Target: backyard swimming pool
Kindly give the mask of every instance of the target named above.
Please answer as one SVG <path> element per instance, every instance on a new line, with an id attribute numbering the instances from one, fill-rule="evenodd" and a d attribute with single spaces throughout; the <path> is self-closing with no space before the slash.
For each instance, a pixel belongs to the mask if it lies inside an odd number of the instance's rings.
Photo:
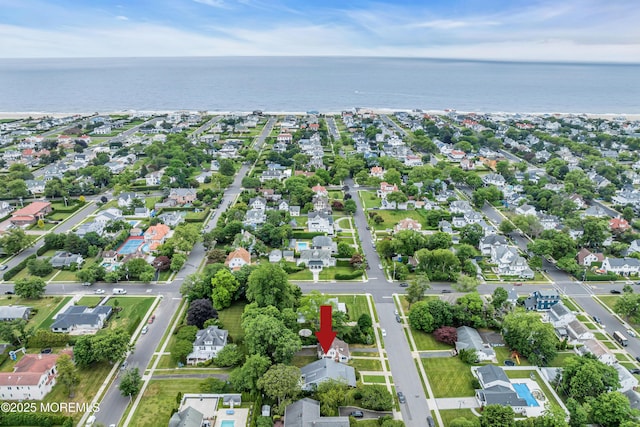
<path id="1" fill-rule="evenodd" d="M 308 242 L 298 242 L 296 243 L 298 251 L 305 250 L 307 250 L 309 246 Z"/>
<path id="2" fill-rule="evenodd" d="M 220 427 L 234 427 L 234 421 L 232 420 L 223 420 L 220 425 Z"/>
<path id="3" fill-rule="evenodd" d="M 528 406 L 538 407 L 539 403 L 537 401 L 533 396 L 529 388 L 526 384 L 516 383 L 512 384 L 514 389 L 518 395 L 520 397 L 526 401 Z"/>

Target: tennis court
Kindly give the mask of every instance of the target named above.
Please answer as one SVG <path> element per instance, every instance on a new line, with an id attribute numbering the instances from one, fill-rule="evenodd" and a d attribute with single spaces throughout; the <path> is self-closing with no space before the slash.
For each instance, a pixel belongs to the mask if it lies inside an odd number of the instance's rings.
<path id="1" fill-rule="evenodd" d="M 131 254 L 136 252 L 143 242 L 143 238 L 136 238 L 130 237 L 123 243 L 117 251 L 119 254 L 124 255 Z"/>

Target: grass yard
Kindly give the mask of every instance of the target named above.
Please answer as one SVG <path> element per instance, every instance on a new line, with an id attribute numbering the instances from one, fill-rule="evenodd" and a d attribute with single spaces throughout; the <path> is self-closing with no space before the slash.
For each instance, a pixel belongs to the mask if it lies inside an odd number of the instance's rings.
<path id="1" fill-rule="evenodd" d="M 472 385 L 473 376 L 471 372 L 470 366 L 465 364 L 456 357 L 448 357 L 446 358 L 429 358 L 421 360 L 432 388 L 435 398 L 444 397 L 467 397 L 475 395 Z"/>
<path id="2" fill-rule="evenodd" d="M 367 301 L 368 297 L 364 295 L 354 295 L 350 296 L 338 296 L 338 301 L 346 304 L 348 316 L 350 321 L 357 321 L 359 317 L 363 314 L 370 315 L 369 306 Z"/>
<path id="3" fill-rule="evenodd" d="M 371 209 L 375 207 L 381 207 L 381 199 L 377 197 L 375 193 L 367 191 L 358 191 L 362 201 L 365 209 Z"/>
<path id="4" fill-rule="evenodd" d="M 298 272 L 288 274 L 289 280 L 313 280 L 313 275 L 311 271 L 305 268 L 305 269 Z"/>
<path id="5" fill-rule="evenodd" d="M 363 375 L 362 377 L 362 381 L 366 383 L 382 384 L 386 384 L 386 380 L 384 376 L 372 375 Z"/>
<path id="6" fill-rule="evenodd" d="M 232 338 L 233 342 L 243 339 L 244 333 L 241 327 L 241 316 L 244 310 L 246 304 L 236 302 L 229 308 L 219 311 L 219 319 L 223 325 L 222 328 L 229 331 L 229 336 Z"/>
<path id="7" fill-rule="evenodd" d="M 98 296 L 83 296 L 77 303 L 77 305 L 84 305 L 89 307 L 93 307 L 97 306 L 104 297 Z"/>
<path id="8" fill-rule="evenodd" d="M 41 310 L 45 312 L 41 314 L 45 317 L 38 323 L 34 320 L 34 325 L 37 325 L 35 329 L 48 329 L 54 321 L 54 316 L 73 298 L 70 296 L 62 298 L 58 297 L 52 298 L 59 301 L 53 310 L 49 311 L 49 309 Z M 33 318 L 36 320 L 36 318 L 40 318 L 41 312 Z"/>
<path id="9" fill-rule="evenodd" d="M 374 223 L 374 228 L 378 230 L 383 230 L 392 228 L 401 220 L 406 218 L 410 218 L 415 220 L 421 223 L 423 227 L 426 227 L 426 223 L 425 218 L 419 211 L 413 210 L 378 210 L 377 213 L 385 221 L 379 224 Z"/>
<path id="10" fill-rule="evenodd" d="M 359 359 L 351 358 L 351 366 L 352 366 L 359 371 L 382 371 L 382 365 L 379 359 Z"/>
<path id="11" fill-rule="evenodd" d="M 295 355 L 290 363 L 294 366 L 301 368 L 306 365 L 313 362 L 318 360 L 318 357 L 314 356 Z"/>
<path id="12" fill-rule="evenodd" d="M 609 349 L 616 350 L 621 348 L 615 343 L 610 341 L 604 341 L 603 344 Z"/>
<path id="13" fill-rule="evenodd" d="M 112 316 L 109 322 L 109 327 L 113 329 L 121 326 L 128 330 L 129 326 L 134 322 L 139 323 L 143 318 L 153 303 L 155 298 L 151 297 L 111 297 L 106 303 L 106 305 L 115 306 L 115 301 L 118 301 L 119 307 L 123 309 L 114 316 Z"/>
<path id="14" fill-rule="evenodd" d="M 443 343 L 436 341 L 434 337 L 430 334 L 417 330 L 411 329 L 416 345 L 418 351 L 435 350 L 452 350 L 453 346 Z"/>
<path id="15" fill-rule="evenodd" d="M 563 367 L 566 362 L 567 359 L 571 357 L 577 356 L 574 352 L 570 351 L 566 351 L 568 352 L 559 352 L 549 365 L 549 366 L 554 367 Z"/>
<path id="16" fill-rule="evenodd" d="M 25 267 L 17 274 L 10 281 L 15 282 L 21 279 L 28 278 L 37 277 L 39 276 L 34 276 L 30 274 L 28 269 L 29 268 Z M 52 272 L 41 278 L 45 281 L 45 282 L 51 279 L 59 270 L 55 269 Z"/>
<path id="17" fill-rule="evenodd" d="M 195 379 L 173 379 L 169 380 L 151 380 L 133 416 L 130 424 L 139 427 L 155 427 L 161 425 L 167 425 L 172 414 L 172 410 L 176 405 L 176 397 L 179 392 L 185 393 L 197 393 L 201 392 L 201 387 L 205 382 L 205 380 Z"/>
<path id="18" fill-rule="evenodd" d="M 54 277 L 54 282 L 77 282 L 78 280 L 76 274 L 76 272 L 68 270 L 53 270 L 59 273 Z"/>
<path id="19" fill-rule="evenodd" d="M 567 308 L 572 311 L 582 311 L 575 302 L 575 301 L 570 298 L 566 297 L 562 297 L 562 301 Z"/>
<path id="20" fill-rule="evenodd" d="M 452 420 L 459 418 L 464 418 L 470 420 L 479 420 L 479 418 L 475 415 L 473 413 L 470 409 L 453 409 L 449 410 L 443 410 L 439 411 L 445 427 L 449 426 Z"/>

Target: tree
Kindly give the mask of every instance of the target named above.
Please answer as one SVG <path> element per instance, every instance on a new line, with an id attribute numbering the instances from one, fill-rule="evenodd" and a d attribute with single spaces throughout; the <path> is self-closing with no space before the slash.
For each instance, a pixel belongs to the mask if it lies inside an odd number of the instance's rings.
<path id="1" fill-rule="evenodd" d="M 174 253 L 171 259 L 170 269 L 174 272 L 178 272 L 183 266 L 185 263 L 187 258 L 185 254 L 179 253 Z"/>
<path id="2" fill-rule="evenodd" d="M 604 427 L 614 427 L 621 426 L 623 422 L 633 419 L 635 415 L 630 406 L 630 402 L 625 395 L 617 391 L 613 391 L 601 394 L 591 401 L 591 417 L 593 422 Z"/>
<path id="3" fill-rule="evenodd" d="M 409 285 L 405 298 L 409 304 L 409 309 L 411 308 L 411 304 L 415 303 L 421 300 L 424 296 L 426 290 L 430 288 L 429 278 L 424 274 L 419 274 Z"/>
<path id="4" fill-rule="evenodd" d="M 412 328 L 426 332 L 431 333 L 434 329 L 434 321 L 433 317 L 429 311 L 429 307 L 427 303 L 423 301 L 415 303 L 413 307 L 409 313 L 409 323 Z"/>
<path id="5" fill-rule="evenodd" d="M 478 362 L 478 358 L 476 350 L 472 348 L 464 348 L 466 349 L 461 349 L 458 353 L 458 355 L 460 359 L 463 363 L 471 365 Z"/>
<path id="6" fill-rule="evenodd" d="M 27 334 L 26 331 L 26 321 L 22 319 L 17 319 L 10 321 L 4 321 L 0 322 L 0 339 L 13 345 L 21 346 Z"/>
<path id="7" fill-rule="evenodd" d="M 628 322 L 632 318 L 636 317 L 640 311 L 640 294 L 629 293 L 625 293 L 619 298 L 618 298 L 614 306 L 614 311 L 619 314 L 625 317 Z"/>
<path id="8" fill-rule="evenodd" d="M 450 326 L 443 326 L 434 330 L 433 335 L 436 340 L 450 345 L 454 345 L 457 340 L 457 328 Z"/>
<path id="9" fill-rule="evenodd" d="M 20 252 L 24 249 L 31 245 L 33 241 L 33 237 L 26 234 L 22 228 L 16 227 L 17 228 L 12 228 L 5 232 L 0 239 L 0 245 L 8 255 L 14 255 Z"/>
<path id="10" fill-rule="evenodd" d="M 254 354 L 247 357 L 242 367 L 236 368 L 230 375 L 229 380 L 235 389 L 239 391 L 247 391 L 255 395 L 258 391 L 258 381 L 271 366 L 271 362 L 268 357 Z"/>
<path id="11" fill-rule="evenodd" d="M 218 316 L 217 310 L 213 307 L 212 302 L 208 299 L 203 298 L 192 301 L 189 306 L 187 313 L 187 325 L 194 325 L 201 329 L 205 321 L 212 318 L 217 318 Z"/>
<path id="12" fill-rule="evenodd" d="M 171 262 L 171 260 L 166 256 L 159 256 L 154 259 L 154 260 L 152 264 L 153 268 L 157 269 L 159 271 L 165 271 L 169 270 Z"/>
<path id="13" fill-rule="evenodd" d="M 570 415 L 570 420 L 569 425 L 572 427 L 582 427 L 587 424 L 589 416 L 587 409 L 574 398 L 568 398 L 566 404 L 568 410 Z"/>
<path id="14" fill-rule="evenodd" d="M 151 265 L 147 263 L 145 259 L 140 258 L 136 258 L 128 261 L 123 266 L 127 276 L 129 280 L 141 280 L 141 276 L 145 273 L 149 273 L 154 274 L 154 269 Z"/>
<path id="15" fill-rule="evenodd" d="M 61 354 L 56 363 L 57 375 L 57 381 L 63 385 L 69 397 L 74 397 L 75 388 L 79 382 L 79 378 L 77 370 L 71 358 L 68 354 Z"/>
<path id="16" fill-rule="evenodd" d="M 472 292 L 476 290 L 479 284 L 479 283 L 476 277 L 469 276 L 464 274 L 459 274 L 458 278 L 456 283 L 452 284 L 452 288 L 459 292 Z"/>
<path id="17" fill-rule="evenodd" d="M 337 246 L 338 254 L 339 258 L 350 258 L 355 252 L 355 250 L 353 246 L 346 242 L 340 241 Z"/>
<path id="18" fill-rule="evenodd" d="M 499 231 L 504 234 L 509 234 L 514 231 L 516 230 L 515 226 L 510 220 L 506 219 L 500 223 L 499 227 Z"/>
<path id="19" fill-rule="evenodd" d="M 65 238 L 64 251 L 74 254 L 78 254 L 86 256 L 88 252 L 89 244 L 86 240 L 80 237 L 74 233 L 68 233 Z"/>
<path id="20" fill-rule="evenodd" d="M 120 393 L 124 396 L 130 396 L 136 395 L 140 390 L 142 386 L 142 378 L 137 367 L 136 368 L 130 369 L 126 371 L 121 380 L 119 386 Z"/>
<path id="21" fill-rule="evenodd" d="M 361 399 L 360 404 L 363 408 L 378 411 L 388 411 L 392 409 L 393 405 L 393 397 L 385 387 L 380 385 L 367 385 L 369 386 L 359 388 L 358 390 L 362 396 Z"/>
<path id="22" fill-rule="evenodd" d="M 29 278 L 23 278 L 16 281 L 14 286 L 14 290 L 17 295 L 23 298 L 32 299 L 37 299 L 41 298 L 45 291 L 46 286 L 46 282 L 42 279 L 38 277 L 33 277 Z"/>
<path id="23" fill-rule="evenodd" d="M 357 211 L 357 206 L 355 201 L 351 199 L 344 201 L 344 211 L 349 214 L 352 215 Z"/>
<path id="24" fill-rule="evenodd" d="M 295 333 L 286 327 L 283 321 L 277 318 L 267 314 L 259 314 L 255 316 L 243 318 L 242 327 L 245 332 L 245 343 L 250 354 L 257 354 L 265 356 L 278 363 L 288 363 L 302 346 L 299 336 Z"/>
<path id="25" fill-rule="evenodd" d="M 491 304 L 497 309 L 501 308 L 506 302 L 508 298 L 508 294 L 507 290 L 501 287 L 497 287 L 494 291 L 492 297 Z"/>
<path id="26" fill-rule="evenodd" d="M 236 344 L 226 344 L 223 349 L 218 352 L 216 357 L 214 361 L 214 364 L 219 367 L 233 367 L 239 365 L 244 359 L 244 354 L 240 350 Z"/>
<path id="27" fill-rule="evenodd" d="M 537 313 L 517 311 L 505 316 L 503 324 L 505 342 L 513 349 L 517 350 L 519 353 L 528 358 L 531 363 L 540 366 L 545 366 L 556 356 L 557 352 L 556 345 L 558 341 L 555 335 L 553 327 L 550 323 L 543 323 Z"/>
<path id="28" fill-rule="evenodd" d="M 231 176 L 235 175 L 235 168 L 232 160 L 228 159 L 220 159 L 219 162 L 219 173 L 225 176 Z"/>
<path id="29" fill-rule="evenodd" d="M 188 355 L 193 352 L 193 346 L 192 342 L 185 340 L 176 340 L 175 344 L 171 350 L 171 355 L 174 360 L 181 363 L 185 363 Z"/>
<path id="30" fill-rule="evenodd" d="M 280 266 L 273 264 L 260 264 L 256 269 L 251 272 L 248 281 L 248 287 L 246 293 L 247 299 L 251 302 L 255 302 L 261 307 L 272 305 L 280 309 L 293 307 L 295 302 L 295 297 L 292 286 L 288 283 L 288 275 Z"/>
<path id="31" fill-rule="evenodd" d="M 316 390 L 316 397 L 320 403 L 320 413 L 324 416 L 337 416 L 339 407 L 345 405 L 349 391 L 349 387 L 346 382 L 332 379 L 319 383 Z"/>
<path id="32" fill-rule="evenodd" d="M 505 406 L 497 404 L 492 404 L 484 407 L 480 421 L 480 427 L 511 427 L 515 426 L 515 415 L 511 406 Z"/>
<path id="33" fill-rule="evenodd" d="M 277 364 L 269 368 L 257 382 L 258 388 L 262 390 L 264 394 L 271 398 L 277 399 L 279 405 L 284 399 L 296 397 L 300 390 L 300 385 L 299 385 L 301 373 L 298 367 L 281 364 Z"/>
<path id="34" fill-rule="evenodd" d="M 461 266 L 459 259 L 455 255 L 454 253 L 447 249 L 438 249 L 431 251 L 425 249 L 421 249 L 414 254 L 418 261 L 418 270 L 427 273 L 431 280 L 446 280 L 448 281 L 455 280 L 460 270 Z"/>
<path id="35" fill-rule="evenodd" d="M 27 267 L 30 274 L 40 277 L 43 277 L 49 274 L 54 270 L 50 262 L 49 258 L 43 258 L 41 259 L 30 259 L 27 263 Z"/>
<path id="36" fill-rule="evenodd" d="M 397 208 L 398 204 L 404 203 L 408 201 L 408 198 L 403 192 L 399 191 L 394 191 L 386 196 L 387 201 L 391 203 L 395 203 Z"/>
<path id="37" fill-rule="evenodd" d="M 235 276 L 227 269 L 222 269 L 217 272 L 211 281 L 213 287 L 212 294 L 212 299 L 214 306 L 218 309 L 223 309 L 230 306 L 234 296 L 240 286 Z"/>
<path id="38" fill-rule="evenodd" d="M 434 328 L 438 328 L 444 326 L 449 326 L 453 325 L 453 308 L 451 304 L 446 301 L 439 299 L 431 299 L 426 302 L 428 307 L 428 311 L 433 318 Z"/>
<path id="39" fill-rule="evenodd" d="M 619 385 L 619 380 L 617 371 L 613 367 L 603 363 L 589 355 L 581 357 L 573 356 L 566 360 L 561 382 L 563 389 L 568 396 L 574 398 L 583 403 L 588 397 L 597 397 L 610 390 L 616 390 Z"/>
<path id="40" fill-rule="evenodd" d="M 484 237 L 484 231 L 479 224 L 470 224 L 461 228 L 460 233 L 460 242 L 468 244 L 474 247 L 478 247 L 481 238 Z"/>

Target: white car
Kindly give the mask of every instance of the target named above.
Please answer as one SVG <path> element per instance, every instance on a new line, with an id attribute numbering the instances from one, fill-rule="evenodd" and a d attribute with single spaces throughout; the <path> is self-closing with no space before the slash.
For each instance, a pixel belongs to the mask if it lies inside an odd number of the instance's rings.
<path id="1" fill-rule="evenodd" d="M 93 292 L 96 294 L 105 294 L 105 290 L 101 289 L 97 289 Z"/>
<path id="2" fill-rule="evenodd" d="M 381 329 L 381 333 L 383 337 L 386 337 L 386 331 L 385 329 Z"/>
<path id="3" fill-rule="evenodd" d="M 632 330 L 631 329 L 627 329 L 627 331 L 628 335 L 632 337 L 636 337 L 636 333 Z"/>

